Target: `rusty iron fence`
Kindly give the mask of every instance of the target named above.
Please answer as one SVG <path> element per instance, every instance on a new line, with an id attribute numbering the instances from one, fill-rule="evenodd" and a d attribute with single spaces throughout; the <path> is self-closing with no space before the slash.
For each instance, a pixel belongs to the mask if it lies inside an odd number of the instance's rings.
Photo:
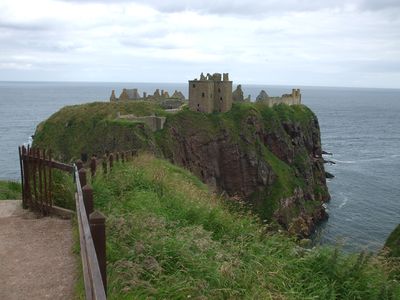
<path id="1" fill-rule="evenodd" d="M 78 160 L 74 165 L 65 164 L 52 159 L 51 151 L 48 151 L 29 147 L 19 146 L 19 156 L 21 172 L 22 194 L 23 207 L 39 212 L 44 216 L 48 215 L 52 212 L 53 202 L 53 169 L 61 170 L 70 174 L 74 177 L 75 185 L 75 195 L 76 213 L 78 224 L 83 275 L 86 299 L 91 300 L 101 300 L 106 299 L 107 284 L 106 265 L 106 244 L 105 221 L 104 215 L 99 212 L 94 210 L 93 195 L 93 190 L 87 179 L 87 172 L 82 161 Z M 96 175 L 98 163 L 102 165 L 102 170 L 104 174 L 111 172 L 116 162 L 125 162 L 129 161 L 138 154 L 135 150 L 112 153 L 106 153 L 99 159 L 94 154 L 86 165 L 90 171 L 90 178 L 93 179 Z"/>
<path id="2" fill-rule="evenodd" d="M 106 267 L 106 248 L 105 217 L 99 212 L 93 210 L 93 191 L 86 179 L 86 171 L 83 166 L 82 162 L 72 165 L 65 164 L 52 159 L 51 152 L 35 148 L 19 146 L 19 156 L 21 172 L 22 194 L 22 199 L 23 207 L 39 212 L 44 216 L 48 215 L 52 212 L 53 202 L 53 169 L 61 170 L 69 173 L 74 176 L 76 191 L 75 195 L 76 211 L 79 233 L 81 255 L 86 299 L 91 300 L 102 300 L 106 299 L 107 284 Z M 96 170 L 96 160 L 92 159 L 91 170 Z M 95 176 L 95 172 L 91 174 Z"/>
<path id="3" fill-rule="evenodd" d="M 19 156 L 21 172 L 22 196 L 23 207 L 38 211 L 44 215 L 48 215 L 53 204 L 53 183 L 52 176 L 53 174 L 52 169 L 57 169 L 68 172 L 72 174 L 73 166 L 52 160 L 51 151 L 42 150 L 37 148 L 32 148 L 23 146 L 19 146 Z"/>

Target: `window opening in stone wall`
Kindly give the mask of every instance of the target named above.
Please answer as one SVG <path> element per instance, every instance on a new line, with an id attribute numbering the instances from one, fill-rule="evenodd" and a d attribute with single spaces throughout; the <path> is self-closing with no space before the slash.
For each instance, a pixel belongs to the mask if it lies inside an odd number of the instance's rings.
<path id="1" fill-rule="evenodd" d="M 219 87 L 218 90 L 219 94 L 221 91 L 221 89 Z"/>
<path id="2" fill-rule="evenodd" d="M 224 98 L 220 97 L 220 101 L 224 100 L 222 99 Z"/>
<path id="3" fill-rule="evenodd" d="M 205 93 L 203 91 L 202 95 L 203 99 L 205 97 Z"/>
<path id="4" fill-rule="evenodd" d="M 192 84 L 192 87 L 195 88 L 195 84 Z"/>

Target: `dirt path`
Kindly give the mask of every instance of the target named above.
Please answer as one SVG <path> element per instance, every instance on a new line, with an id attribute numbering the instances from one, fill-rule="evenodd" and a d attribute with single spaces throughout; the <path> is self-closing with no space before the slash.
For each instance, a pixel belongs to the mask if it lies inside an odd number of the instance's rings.
<path id="1" fill-rule="evenodd" d="M 32 213 L 22 210 L 20 201 L 12 200 L 1 200 L 0 205 L 0 299 L 4 300 L 45 299 L 74 299 L 74 288 L 77 275 L 77 262 L 72 250 L 73 241 L 72 236 L 72 226 L 70 220 L 64 220 L 54 217 L 38 218 Z"/>

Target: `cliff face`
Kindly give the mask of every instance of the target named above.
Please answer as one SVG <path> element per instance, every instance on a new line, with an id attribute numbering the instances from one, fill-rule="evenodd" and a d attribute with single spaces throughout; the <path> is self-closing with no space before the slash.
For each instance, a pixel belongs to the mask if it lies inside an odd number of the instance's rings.
<path id="1" fill-rule="evenodd" d="M 79 158 L 82 153 L 103 155 L 107 151 L 117 151 L 139 149 L 152 152 L 188 169 L 210 186 L 216 191 L 247 202 L 258 212 L 263 219 L 277 222 L 293 233 L 307 237 L 312 231 L 316 223 L 325 218 L 326 214 L 322 204 L 329 199 L 321 153 L 319 126 L 316 116 L 306 107 L 302 105 L 289 106 L 285 105 L 277 105 L 271 108 L 262 103 L 235 103 L 229 112 L 216 114 L 207 114 L 190 111 L 186 109 L 176 114 L 167 114 L 154 103 L 135 101 L 116 103 L 95 103 L 64 108 L 38 126 L 34 141 L 35 146 L 51 149 L 58 159 L 69 161 Z M 168 117 L 163 129 L 153 133 L 147 126 L 141 123 L 116 119 L 117 112 L 142 116 L 155 114 Z"/>
<path id="2" fill-rule="evenodd" d="M 173 162 L 188 169 L 219 192 L 225 192 L 232 197 L 237 197 L 251 203 L 264 219 L 275 220 L 292 232 L 302 236 L 309 236 L 316 223 L 327 217 L 322 203 L 329 199 L 321 153 L 321 147 L 318 121 L 314 114 L 304 106 L 292 106 L 280 105 L 270 109 L 266 105 L 238 104 L 230 112 L 223 114 L 206 115 L 186 111 L 169 118 L 162 133 L 157 136 L 164 156 Z"/>
<path id="3" fill-rule="evenodd" d="M 385 247 L 388 252 L 388 255 L 394 257 L 400 257 L 400 225 L 398 225 L 389 236 L 386 241 L 385 243 Z"/>

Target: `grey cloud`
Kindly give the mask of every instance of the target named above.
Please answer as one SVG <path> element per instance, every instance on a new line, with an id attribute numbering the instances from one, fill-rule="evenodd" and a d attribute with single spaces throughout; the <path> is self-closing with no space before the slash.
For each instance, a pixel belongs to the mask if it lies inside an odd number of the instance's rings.
<path id="1" fill-rule="evenodd" d="M 400 1 L 398 0 L 364 0 L 360 2 L 360 7 L 361 9 L 370 10 L 375 10 L 394 9 L 399 9 L 400 7 Z"/>
<path id="2" fill-rule="evenodd" d="M 26 23 L 8 22 L 0 21 L 0 28 L 6 30 L 26 31 L 41 31 L 50 29 L 52 27 L 50 24 L 40 23 Z"/>
<path id="3" fill-rule="evenodd" d="M 125 46 L 135 48 L 151 48 L 168 50 L 172 49 L 176 49 L 181 48 L 176 45 L 167 41 L 162 41 L 150 39 L 141 39 L 137 38 L 139 39 L 122 39 L 121 38 L 120 43 Z"/>
<path id="4" fill-rule="evenodd" d="M 351 71 L 361 72 L 376 73 L 399 73 L 400 75 L 400 61 L 384 60 L 356 60 L 346 64 Z"/>
<path id="5" fill-rule="evenodd" d="M 295 12 L 316 11 L 324 9 L 343 9 L 350 4 L 355 6 L 359 10 L 371 10 L 396 9 L 400 8 L 400 1 L 396 0 L 356 0 L 352 2 L 344 0 L 329 1 L 301 0 L 287 0 L 283 1 L 273 0 L 266 1 L 252 0 L 248 1 L 238 0 L 224 0 L 218 1 L 212 0 L 194 1 L 180 0 L 170 1 L 148 0 L 136 0 L 132 1 L 126 0 L 117 0 L 112 3 L 131 3 L 133 2 L 141 4 L 148 5 L 161 12 L 168 13 L 172 13 L 186 11 L 195 11 L 206 14 L 249 16 L 254 15 L 267 15 L 288 12 Z M 74 2 L 79 3 L 83 2 L 110 3 L 109 1 L 103 0 L 63 0 L 67 2 Z"/>

